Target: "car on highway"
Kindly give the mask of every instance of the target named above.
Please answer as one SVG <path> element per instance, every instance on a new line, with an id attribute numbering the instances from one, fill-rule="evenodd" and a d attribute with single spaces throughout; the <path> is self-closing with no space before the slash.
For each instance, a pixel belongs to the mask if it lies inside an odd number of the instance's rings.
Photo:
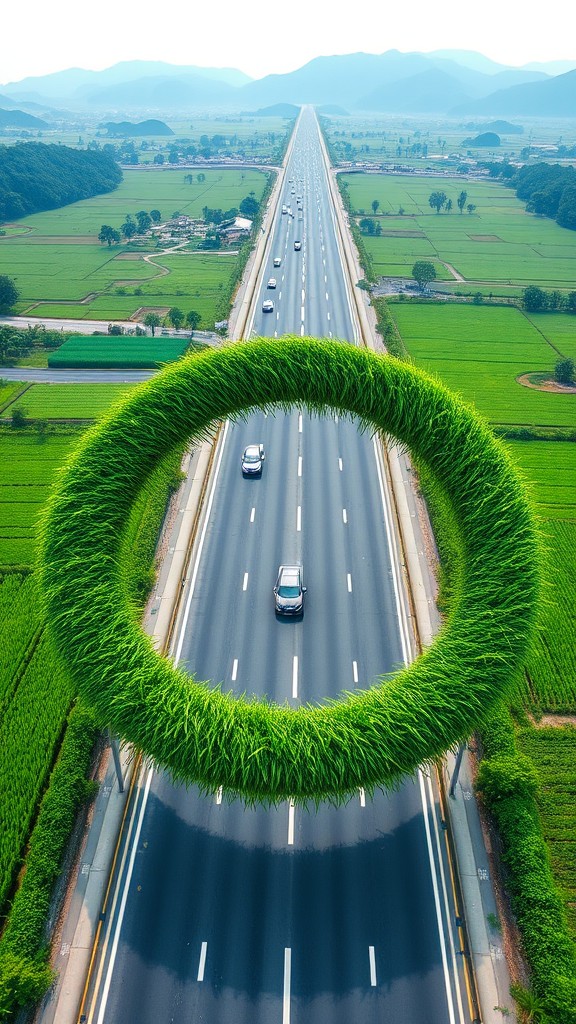
<path id="1" fill-rule="evenodd" d="M 285 565 L 280 565 L 278 572 L 276 583 L 273 589 L 276 615 L 284 616 L 302 616 L 304 609 L 304 596 L 307 590 L 303 583 L 303 568 L 300 563 Z"/>
<path id="2" fill-rule="evenodd" d="M 300 251 L 302 247 L 302 244 L 300 240 L 295 240 L 294 243 L 294 250 L 296 251 Z"/>
<path id="3" fill-rule="evenodd" d="M 276 256 L 275 258 L 274 256 L 273 263 L 274 267 L 280 267 L 282 261 L 280 256 Z"/>
<path id="4" fill-rule="evenodd" d="M 264 444 L 249 444 L 244 450 L 241 460 L 241 468 L 243 476 L 261 476 L 265 455 Z"/>
<path id="5" fill-rule="evenodd" d="M 277 281 L 275 277 L 270 277 L 267 283 L 267 288 L 270 289 L 276 289 L 277 285 Z"/>
<path id="6" fill-rule="evenodd" d="M 264 300 L 262 304 L 262 311 L 266 313 L 274 311 L 274 302 L 271 300 Z"/>
<path id="7" fill-rule="evenodd" d="M 288 210 L 288 208 L 286 204 L 283 204 L 282 207 L 282 211 L 281 211 L 283 215 L 287 214 Z"/>

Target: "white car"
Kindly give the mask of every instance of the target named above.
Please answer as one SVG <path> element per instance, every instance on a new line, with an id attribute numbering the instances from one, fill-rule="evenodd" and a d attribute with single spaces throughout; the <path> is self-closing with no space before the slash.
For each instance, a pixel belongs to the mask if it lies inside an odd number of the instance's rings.
<path id="1" fill-rule="evenodd" d="M 261 476 L 265 454 L 264 446 L 262 443 L 249 445 L 245 448 L 241 460 L 241 465 L 243 476 Z"/>
<path id="2" fill-rule="evenodd" d="M 274 267 L 280 267 L 281 265 L 281 257 L 279 256 L 275 256 L 273 262 Z"/>
<path id="3" fill-rule="evenodd" d="M 277 285 L 277 281 L 275 277 L 271 277 L 268 281 L 267 286 L 268 289 L 276 289 Z"/>
<path id="4" fill-rule="evenodd" d="M 300 251 L 302 247 L 302 244 L 300 240 L 295 240 L 294 243 L 294 250 L 296 251 Z"/>
<path id="5" fill-rule="evenodd" d="M 266 313 L 273 312 L 274 310 L 274 302 L 271 300 L 265 300 L 262 304 L 262 311 Z"/>

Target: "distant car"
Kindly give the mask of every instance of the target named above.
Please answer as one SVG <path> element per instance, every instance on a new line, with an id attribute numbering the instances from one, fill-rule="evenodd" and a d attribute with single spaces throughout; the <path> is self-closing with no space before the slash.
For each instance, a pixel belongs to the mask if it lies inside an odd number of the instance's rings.
<path id="1" fill-rule="evenodd" d="M 274 257 L 273 263 L 274 267 L 280 267 L 282 261 L 280 256 L 276 256 L 278 257 Z"/>
<path id="2" fill-rule="evenodd" d="M 295 239 L 294 244 L 294 250 L 296 251 L 300 251 L 302 247 L 302 245 L 301 241 Z"/>
<path id="3" fill-rule="evenodd" d="M 284 204 L 283 203 L 282 210 L 283 211 L 281 211 L 283 215 L 287 214 L 288 210 L 288 207 Z"/>
<path id="4" fill-rule="evenodd" d="M 241 460 L 241 465 L 243 476 L 258 476 L 262 474 L 263 462 L 265 458 L 264 444 L 253 444 L 247 446 L 244 450 Z"/>
<path id="5" fill-rule="evenodd" d="M 303 568 L 301 564 L 294 564 L 290 565 L 283 565 L 279 567 L 276 583 L 273 589 L 276 614 L 284 616 L 302 616 L 304 609 L 304 596 L 307 590 L 303 583 Z"/>
<path id="6" fill-rule="evenodd" d="M 275 289 L 277 285 L 277 282 L 275 277 L 271 277 L 268 281 L 267 286 L 268 289 Z"/>
<path id="7" fill-rule="evenodd" d="M 262 304 L 262 311 L 266 313 L 274 311 L 274 302 L 271 300 L 265 300 Z"/>

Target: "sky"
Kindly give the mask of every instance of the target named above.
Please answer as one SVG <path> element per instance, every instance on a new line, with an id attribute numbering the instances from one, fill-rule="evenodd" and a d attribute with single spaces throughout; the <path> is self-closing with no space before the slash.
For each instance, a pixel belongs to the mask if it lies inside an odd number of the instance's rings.
<path id="1" fill-rule="evenodd" d="M 3 84 L 76 66 L 97 71 L 123 60 L 141 59 L 207 67 L 235 67 L 255 78 L 292 71 L 317 56 L 358 52 L 381 53 L 390 49 L 425 52 L 445 48 L 474 50 L 502 63 L 517 66 L 533 61 L 576 58 L 576 35 L 568 28 L 566 0 L 546 0 L 546 16 L 525 17 L 519 3 L 485 0 L 476 7 L 457 0 L 415 0 L 387 5 L 380 0 L 362 0 L 362 4 L 341 4 L 319 0 L 219 0 L 215 4 L 202 0 L 164 0 L 161 5 L 147 1 L 98 0 L 98 4 L 78 4 L 77 0 L 29 0 L 4 6 L 2 32 L 5 41 L 0 58 L 0 80 Z"/>

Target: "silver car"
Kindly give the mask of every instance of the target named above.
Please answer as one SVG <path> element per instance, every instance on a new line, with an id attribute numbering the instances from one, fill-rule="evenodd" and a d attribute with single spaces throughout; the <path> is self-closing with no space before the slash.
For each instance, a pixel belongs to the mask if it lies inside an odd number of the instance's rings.
<path id="1" fill-rule="evenodd" d="M 244 450 L 241 461 L 242 472 L 244 476 L 257 476 L 262 474 L 263 462 L 265 458 L 264 444 L 253 444 L 247 446 Z"/>
<path id="2" fill-rule="evenodd" d="M 279 567 L 276 583 L 273 589 L 275 601 L 275 610 L 277 615 L 288 616 L 302 616 L 304 608 L 304 596 L 307 590 L 303 583 L 303 568 L 301 564 L 294 564 L 290 565 L 283 565 Z"/>

